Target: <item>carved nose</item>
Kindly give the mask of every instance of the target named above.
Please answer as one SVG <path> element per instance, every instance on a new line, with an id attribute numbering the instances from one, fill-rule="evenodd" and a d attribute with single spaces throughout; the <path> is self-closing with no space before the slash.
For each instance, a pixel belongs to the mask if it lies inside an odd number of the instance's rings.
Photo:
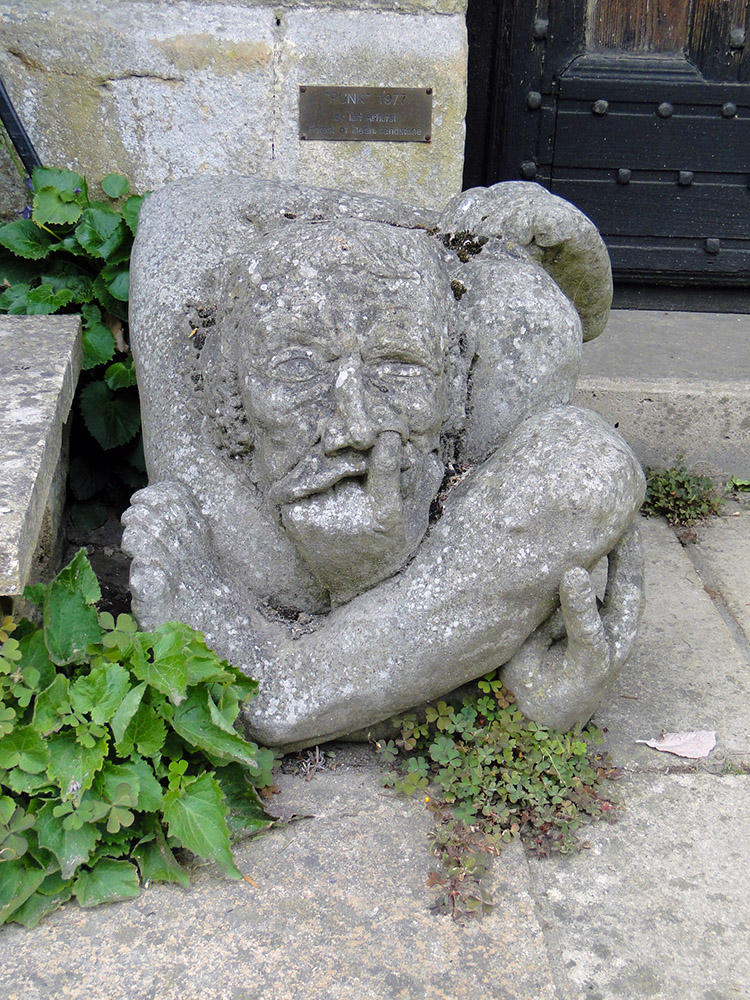
<path id="1" fill-rule="evenodd" d="M 325 453 L 330 453 L 346 448 L 366 450 L 374 445 L 376 434 L 376 425 L 367 412 L 364 390 L 360 376 L 351 369 L 344 369 L 339 375 L 334 388 L 334 396 L 336 403 L 336 411 L 327 423 L 323 433 L 323 445 Z"/>

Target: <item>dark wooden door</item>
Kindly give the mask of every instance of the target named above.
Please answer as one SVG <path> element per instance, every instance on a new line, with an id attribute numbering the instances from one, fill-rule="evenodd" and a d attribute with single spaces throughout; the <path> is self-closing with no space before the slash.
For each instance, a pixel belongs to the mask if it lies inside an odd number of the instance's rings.
<path id="1" fill-rule="evenodd" d="M 470 75 L 465 184 L 469 186 L 516 178 L 535 180 L 576 204 L 594 220 L 608 243 L 616 279 L 632 282 L 750 286 L 750 2 L 746 0 L 469 0 Z"/>

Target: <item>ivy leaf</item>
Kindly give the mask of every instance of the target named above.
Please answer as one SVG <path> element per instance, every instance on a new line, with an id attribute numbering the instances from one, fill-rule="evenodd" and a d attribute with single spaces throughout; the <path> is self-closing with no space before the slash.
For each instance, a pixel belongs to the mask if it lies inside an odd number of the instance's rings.
<path id="1" fill-rule="evenodd" d="M 163 747 L 167 734 L 166 727 L 162 719 L 158 717 L 153 708 L 147 705 L 141 704 L 130 722 L 122 740 L 118 744 L 118 752 L 123 756 L 131 754 L 135 747 L 143 757 L 152 757 Z"/>
<path id="2" fill-rule="evenodd" d="M 128 304 L 115 298 L 109 291 L 105 282 L 100 272 L 95 279 L 92 287 L 94 295 L 99 303 L 111 314 L 124 322 L 128 321 Z"/>
<path id="3" fill-rule="evenodd" d="M 58 860 L 62 877 L 67 880 L 72 877 L 78 868 L 88 860 L 101 836 L 101 831 L 93 823 L 85 823 L 78 829 L 66 829 L 61 822 L 53 813 L 55 802 L 50 800 L 37 812 L 36 829 L 40 846 L 52 852 Z"/>
<path id="4" fill-rule="evenodd" d="M 137 897 L 141 893 L 136 868 L 128 862 L 102 858 L 90 871 L 86 870 L 81 871 L 73 886 L 73 893 L 82 907 L 89 907 L 105 903 Z"/>
<path id="5" fill-rule="evenodd" d="M 79 677 L 71 688 L 71 702 L 76 711 L 90 713 L 93 722 L 100 725 L 110 722 L 130 688 L 130 672 L 118 663 L 107 662 L 95 666 L 88 675 Z"/>
<path id="6" fill-rule="evenodd" d="M 44 639 L 43 631 L 35 629 L 20 638 L 19 645 L 22 653 L 21 668 L 32 667 L 39 673 L 38 690 L 44 690 L 53 680 L 56 675 L 55 667 L 50 658 Z M 46 588 L 42 587 L 42 599 L 40 603 L 43 604 Z M 26 593 L 30 589 L 26 587 Z"/>
<path id="7" fill-rule="evenodd" d="M 123 302 L 127 302 L 129 295 L 130 273 L 129 266 L 121 264 L 106 265 L 101 272 L 101 278 L 103 279 L 110 294 L 116 299 Z"/>
<path id="8" fill-rule="evenodd" d="M 46 773 L 58 785 L 62 797 L 73 802 L 76 807 L 80 804 L 83 793 L 92 786 L 95 775 L 102 767 L 107 750 L 108 741 L 105 737 L 93 741 L 93 746 L 85 747 L 78 741 L 74 732 L 68 731 L 52 735 L 49 739 L 50 760 Z"/>
<path id="9" fill-rule="evenodd" d="M 12 222 L 0 227 L 0 243 L 15 254 L 24 258 L 38 260 L 46 257 L 58 239 L 52 234 L 47 232 L 31 220 L 21 219 Z"/>
<path id="10" fill-rule="evenodd" d="M 167 792 L 164 801 L 163 815 L 169 827 L 169 833 L 184 847 L 201 857 L 215 861 L 230 878 L 242 878 L 241 873 L 234 863 L 230 847 L 229 832 L 226 822 L 226 809 L 220 787 L 209 773 L 204 773 L 188 785 Z"/>
<path id="11" fill-rule="evenodd" d="M 208 692 L 195 689 L 190 692 L 186 701 L 176 707 L 170 724 L 188 745 L 197 747 L 205 752 L 211 760 L 226 761 L 235 761 L 243 764 L 254 771 L 258 770 L 258 764 L 255 758 L 255 746 L 245 740 L 235 732 L 228 732 L 217 727 L 211 715 L 208 703 L 210 696 Z"/>
<path id="12" fill-rule="evenodd" d="M 254 788 L 248 780 L 245 770 L 239 764 L 231 764 L 216 769 L 215 777 L 225 798 L 228 810 L 226 819 L 231 835 L 235 838 L 249 836 L 267 828 L 273 823 L 273 819 L 267 814 Z M 271 757 L 273 763 L 273 754 L 267 751 Z"/>
<path id="13" fill-rule="evenodd" d="M 30 285 L 25 283 L 17 283 L 6 289 L 0 296 L 0 311 L 12 315 L 27 315 L 28 296 L 30 289 Z"/>
<path id="14" fill-rule="evenodd" d="M 130 182 L 126 177 L 118 173 L 110 173 L 103 178 L 101 184 L 104 191 L 110 198 L 117 199 L 127 194 L 130 188 Z"/>
<path id="15" fill-rule="evenodd" d="M 34 927 L 44 918 L 70 899 L 72 894 L 72 880 L 62 880 L 58 872 L 46 876 L 39 887 L 13 914 L 11 920 L 21 924 L 29 929 Z"/>
<path id="16" fill-rule="evenodd" d="M 82 209 L 75 196 L 71 197 L 71 193 L 48 186 L 35 190 L 32 219 L 39 224 L 72 224 L 80 218 Z"/>
<path id="17" fill-rule="evenodd" d="M 65 288 L 55 289 L 51 283 L 44 283 L 28 292 L 27 297 L 27 315 L 49 315 L 72 302 L 75 296 L 72 290 Z"/>
<path id="18" fill-rule="evenodd" d="M 140 409 L 137 396 L 121 392 L 114 394 L 104 381 L 94 381 L 85 386 L 80 395 L 80 406 L 87 428 L 96 441 L 106 450 L 128 442 L 135 436 L 140 427 Z"/>
<path id="19" fill-rule="evenodd" d="M 140 196 L 130 196 L 124 203 L 121 210 L 124 219 L 132 234 L 135 235 L 136 233 L 140 210 L 147 195 Z"/>
<path id="20" fill-rule="evenodd" d="M 27 869 L 23 861 L 8 861 L 0 864 L 0 925 L 4 924 L 38 888 L 44 880 L 46 873 L 41 869 Z"/>
<path id="21" fill-rule="evenodd" d="M 138 662 L 133 662 L 132 667 L 133 672 L 139 679 L 147 682 L 167 697 L 176 705 L 185 699 L 188 681 L 188 666 L 182 645 L 181 637 L 179 633 L 159 637 L 153 648 L 153 663 L 144 657 Z"/>
<path id="22" fill-rule="evenodd" d="M 135 369 L 131 355 L 123 362 L 116 362 L 108 366 L 105 372 L 105 380 L 110 389 L 114 390 L 131 387 L 136 385 L 136 376 Z"/>
<path id="23" fill-rule="evenodd" d="M 123 700 L 111 721 L 111 727 L 118 750 L 128 726 L 139 706 L 147 686 L 145 681 L 130 690 Z"/>
<path id="24" fill-rule="evenodd" d="M 111 801 L 118 786 L 123 783 L 129 784 L 133 789 L 137 797 L 136 807 L 140 812 L 155 813 L 161 808 L 163 797 L 162 787 L 154 775 L 151 765 L 141 758 L 136 757 L 119 764 L 106 762 L 96 781 L 96 787 L 100 795 Z"/>
<path id="25" fill-rule="evenodd" d="M 176 860 L 167 842 L 159 822 L 155 820 L 153 833 L 149 835 L 151 839 L 145 837 L 138 843 L 133 851 L 132 856 L 138 864 L 142 881 L 146 885 L 151 882 L 176 882 L 185 888 L 189 887 L 190 878 L 189 874 Z"/>
<path id="26" fill-rule="evenodd" d="M 82 247 L 92 256 L 106 260 L 122 243 L 126 237 L 126 229 L 121 219 L 120 214 L 104 207 L 89 207 L 82 212 L 81 219 L 75 231 L 75 236 Z"/>
<path id="27" fill-rule="evenodd" d="M 44 637 L 52 660 L 59 666 L 82 660 L 89 645 L 100 642 L 102 634 L 94 604 L 101 598 L 101 591 L 85 552 L 82 548 L 68 566 L 61 571 L 48 587 L 44 604 Z"/>
<path id="28" fill-rule="evenodd" d="M 0 768 L 7 769 L 18 767 L 29 774 L 39 774 L 45 771 L 49 763 L 50 755 L 47 743 L 32 724 L 15 728 L 12 732 L 0 739 Z"/>
<path id="29" fill-rule="evenodd" d="M 102 315 L 99 307 L 90 303 L 84 305 L 81 310 L 83 320 L 82 329 L 83 351 L 83 370 L 88 370 L 111 359 L 115 353 L 115 341 L 110 327 L 102 321 Z"/>
<path id="30" fill-rule="evenodd" d="M 41 734 L 48 735 L 59 730 L 64 724 L 63 713 L 70 707 L 69 684 L 68 678 L 62 674 L 58 674 L 52 683 L 39 694 L 36 699 L 33 716 L 33 726 Z"/>

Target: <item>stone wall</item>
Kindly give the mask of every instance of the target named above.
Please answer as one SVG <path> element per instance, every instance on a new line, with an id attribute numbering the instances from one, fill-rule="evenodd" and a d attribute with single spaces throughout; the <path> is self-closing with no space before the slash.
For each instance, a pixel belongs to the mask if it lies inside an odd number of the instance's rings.
<path id="1" fill-rule="evenodd" d="M 261 0 L 0 0 L 0 75 L 44 164 L 70 167 L 86 175 L 93 187 L 109 171 L 127 174 L 137 192 L 156 187 L 169 180 L 195 174 L 249 173 L 384 194 L 429 206 L 439 206 L 460 189 L 463 159 L 467 51 L 464 0 L 286 0 L 276 4 Z M 434 92 L 432 142 L 302 142 L 298 136 L 298 86 L 315 85 L 432 87 Z M 24 203 L 24 190 L 5 151 L 0 149 L 0 213 L 8 217 Z"/>

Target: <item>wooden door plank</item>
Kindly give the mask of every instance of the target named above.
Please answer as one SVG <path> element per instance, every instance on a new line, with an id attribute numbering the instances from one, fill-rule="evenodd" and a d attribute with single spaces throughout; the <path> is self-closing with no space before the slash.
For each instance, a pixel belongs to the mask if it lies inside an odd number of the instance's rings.
<path id="1" fill-rule="evenodd" d="M 571 108 L 561 101 L 557 124 L 554 159 L 555 167 L 623 168 L 661 170 L 715 171 L 723 173 L 747 173 L 750 169 L 750 113 L 745 117 L 723 118 L 718 107 L 712 115 L 689 113 L 677 106 L 672 117 L 661 118 L 650 108 L 625 112 L 617 111 L 603 115 L 592 114 L 591 108 Z"/>
<path id="2" fill-rule="evenodd" d="M 612 177 L 562 177 L 554 174 L 551 187 L 552 192 L 572 202 L 588 215 L 604 235 L 659 237 L 683 237 L 744 240 L 750 253 L 750 193 L 745 177 L 732 184 L 713 183 L 699 175 L 690 186 L 680 186 L 676 177 L 669 183 L 637 179 L 637 174 L 627 185 L 620 184 Z"/>

